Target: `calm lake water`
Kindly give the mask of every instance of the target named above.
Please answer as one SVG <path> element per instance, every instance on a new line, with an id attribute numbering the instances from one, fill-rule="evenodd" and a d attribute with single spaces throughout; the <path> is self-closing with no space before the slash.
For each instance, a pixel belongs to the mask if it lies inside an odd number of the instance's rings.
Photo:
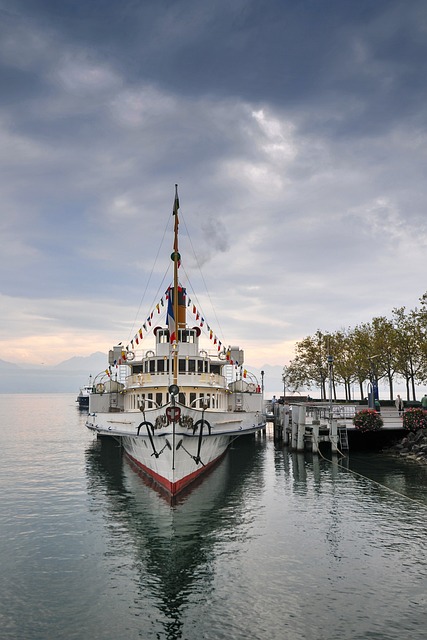
<path id="1" fill-rule="evenodd" d="M 178 504 L 170 507 L 131 467 L 114 442 L 99 443 L 84 427 L 85 416 L 76 406 L 75 395 L 0 395 L 0 484 L 0 638 L 21 640 L 80 639 L 102 640 L 133 639 L 385 640 L 425 639 L 427 624 L 427 562 L 426 558 L 427 468 L 378 455 L 352 454 L 347 467 L 295 454 L 273 444 L 272 437 L 241 439 L 208 477 Z"/>

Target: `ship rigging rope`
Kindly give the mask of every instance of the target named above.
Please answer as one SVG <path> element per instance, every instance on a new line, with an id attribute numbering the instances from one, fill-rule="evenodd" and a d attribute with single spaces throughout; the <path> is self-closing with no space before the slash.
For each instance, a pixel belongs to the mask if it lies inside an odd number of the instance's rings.
<path id="1" fill-rule="evenodd" d="M 327 458 L 322 454 L 319 448 L 317 440 L 313 435 L 315 439 L 318 453 L 324 460 L 332 465 L 336 465 L 345 471 L 352 474 L 357 477 L 365 479 L 379 487 L 383 488 L 392 493 L 424 507 L 427 508 L 426 504 L 416 499 L 410 497 L 398 491 L 378 482 L 377 481 L 351 469 L 347 469 L 335 461 Z M 341 451 L 337 448 L 338 452 L 344 457 L 346 457 Z"/>
<path id="2" fill-rule="evenodd" d="M 130 331 L 127 342 L 128 344 L 130 343 L 132 334 L 135 332 L 136 320 L 139 315 L 142 303 L 142 299 L 138 309 L 137 314 L 133 322 L 131 331 Z M 165 280 L 169 270 L 171 270 L 170 269 L 169 265 L 166 270 L 162 280 L 158 288 L 154 299 L 158 299 L 157 298 Z M 166 313 L 166 306 L 165 309 L 161 316 L 162 318 Z M 153 303 L 150 308 L 154 309 L 156 305 Z M 153 329 L 151 329 L 147 331 L 146 336 L 151 330 Z"/>
<path id="3" fill-rule="evenodd" d="M 172 212 L 163 231 L 163 235 L 143 293 L 129 333 L 127 343 L 129 343 L 134 333 L 138 318 L 140 317 L 141 308 L 145 298 L 161 249 L 163 245 L 168 227 L 169 227 L 170 219 L 174 217 Z M 194 257 L 209 300 L 211 305 L 216 322 L 220 333 L 220 338 L 224 344 L 224 338 L 222 328 L 219 321 L 202 272 L 199 260 L 195 251 L 187 225 L 181 207 L 179 208 L 179 219 L 185 228 Z M 188 274 L 182 263 L 179 268 L 185 275 L 187 288 L 191 290 L 192 295 L 196 300 L 199 311 L 205 315 L 202 311 L 201 306 L 196 293 L 193 288 Z M 168 263 L 165 273 L 154 297 L 154 300 L 150 308 L 154 308 L 160 292 L 164 288 L 164 283 L 168 274 L 171 269 L 171 263 Z"/>
<path id="4" fill-rule="evenodd" d="M 159 254 L 164 242 L 165 237 L 169 224 L 170 217 L 173 217 L 173 213 L 171 216 L 169 217 L 164 229 L 162 238 L 157 251 L 145 288 L 143 293 L 133 322 L 130 331 L 128 341 L 129 342 L 134 331 L 141 309 L 143 303 L 150 283 L 152 278 L 153 273 L 158 260 Z M 154 300 L 157 300 L 160 291 L 166 278 L 167 274 L 170 269 L 169 263 L 162 280 L 154 297 Z M 154 305 L 154 302 L 150 307 L 151 309 Z"/>

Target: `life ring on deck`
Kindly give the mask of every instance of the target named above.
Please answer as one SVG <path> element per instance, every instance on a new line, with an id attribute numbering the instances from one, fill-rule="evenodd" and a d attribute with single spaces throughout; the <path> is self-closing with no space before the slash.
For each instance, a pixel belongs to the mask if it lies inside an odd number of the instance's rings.
<path id="1" fill-rule="evenodd" d="M 145 357 L 148 358 L 153 357 L 155 355 L 154 351 L 150 350 L 149 350 L 145 353 Z"/>
<path id="2" fill-rule="evenodd" d="M 129 361 L 133 361 L 135 357 L 135 353 L 132 351 L 127 351 L 126 354 L 126 360 Z"/>
<path id="3" fill-rule="evenodd" d="M 247 388 L 248 392 L 253 393 L 257 392 L 256 391 L 256 385 L 253 383 L 248 383 L 248 387 Z"/>
<path id="4" fill-rule="evenodd" d="M 225 351 L 222 351 L 218 354 L 218 358 L 221 360 L 225 360 L 227 357 L 227 355 Z"/>
<path id="5" fill-rule="evenodd" d="M 101 394 L 104 393 L 105 389 L 105 385 L 102 383 L 98 383 L 95 388 L 96 392 L 97 393 Z"/>

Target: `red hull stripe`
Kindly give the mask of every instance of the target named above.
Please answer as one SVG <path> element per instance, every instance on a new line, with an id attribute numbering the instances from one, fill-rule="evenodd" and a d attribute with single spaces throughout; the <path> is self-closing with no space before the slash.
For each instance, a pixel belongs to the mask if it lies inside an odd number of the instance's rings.
<path id="1" fill-rule="evenodd" d="M 137 466 L 164 488 L 173 496 L 177 495 L 180 492 L 202 474 L 206 472 L 214 466 L 226 454 L 227 448 L 220 456 L 206 465 L 198 469 L 194 472 L 188 475 L 174 483 L 171 482 L 167 479 L 141 463 L 126 452 L 126 454 L 133 462 Z"/>

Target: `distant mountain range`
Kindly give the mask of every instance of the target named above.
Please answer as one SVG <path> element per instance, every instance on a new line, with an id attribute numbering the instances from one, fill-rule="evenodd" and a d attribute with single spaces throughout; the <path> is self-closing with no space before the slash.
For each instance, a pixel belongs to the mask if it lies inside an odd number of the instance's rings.
<path id="1" fill-rule="evenodd" d="M 28 364 L 22 365 L 0 360 L 0 393 L 62 393 L 75 392 L 77 397 L 80 387 L 87 384 L 90 374 L 94 377 L 108 366 L 107 353 L 97 352 L 85 357 L 73 357 L 54 366 L 50 366 L 39 364 Z"/>
<path id="2" fill-rule="evenodd" d="M 105 370 L 108 365 L 108 354 L 100 352 L 96 352 L 86 357 L 73 357 L 53 366 L 38 364 L 29 364 L 21 365 L 5 361 L 0 359 L 0 393 L 76 393 L 76 398 L 81 386 L 87 385 L 90 375 L 94 378 L 97 374 Z M 265 372 L 264 383 L 266 398 L 274 394 L 278 395 L 282 393 L 282 382 L 281 378 L 283 367 L 279 366 L 266 365 L 261 369 Z M 258 378 L 261 383 L 260 370 L 247 366 Z"/>

